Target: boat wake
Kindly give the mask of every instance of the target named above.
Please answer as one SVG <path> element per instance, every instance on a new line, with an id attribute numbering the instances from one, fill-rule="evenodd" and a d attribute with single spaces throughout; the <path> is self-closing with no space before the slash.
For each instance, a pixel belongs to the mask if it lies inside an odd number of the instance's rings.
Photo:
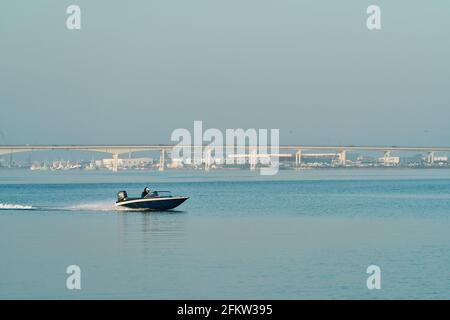
<path id="1" fill-rule="evenodd" d="M 115 211 L 118 209 L 110 202 L 112 201 L 107 201 L 103 202 L 100 202 L 82 203 L 61 208 L 62 210 L 75 211 Z"/>
<path id="2" fill-rule="evenodd" d="M 1 203 L 0 204 L 0 210 L 36 210 L 36 208 L 32 206 L 28 205 L 15 204 Z"/>
<path id="3" fill-rule="evenodd" d="M 44 211 L 95 211 L 99 212 L 100 211 L 104 212 L 111 211 L 116 211 L 120 208 L 116 208 L 110 201 L 106 202 L 101 202 L 83 203 L 65 206 L 58 207 L 46 206 L 35 206 L 19 204 L 0 203 L 0 210 L 23 210 Z"/>
<path id="4" fill-rule="evenodd" d="M 106 212 L 129 211 L 146 211 L 146 209 L 120 207 L 116 207 L 111 201 L 94 202 L 82 203 L 58 207 L 56 206 L 37 206 L 18 204 L 0 203 L 0 210 L 8 210 L 15 211 L 19 210 L 46 211 L 46 212 L 53 211 L 62 211 L 85 212 Z"/>

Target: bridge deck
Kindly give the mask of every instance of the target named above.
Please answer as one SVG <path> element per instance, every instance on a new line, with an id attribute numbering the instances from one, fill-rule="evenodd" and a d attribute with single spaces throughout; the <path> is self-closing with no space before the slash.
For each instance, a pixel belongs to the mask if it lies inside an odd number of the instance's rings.
<path id="1" fill-rule="evenodd" d="M 156 144 L 149 145 L 4 145 L 0 146 L 0 154 L 31 151 L 66 151 L 70 150 L 81 151 L 88 151 L 115 154 L 119 154 L 131 152 L 146 151 L 170 150 L 176 145 Z M 382 146 L 321 146 L 299 145 L 281 145 L 277 147 L 281 150 L 297 150 L 348 151 L 397 151 L 420 152 L 450 152 L 450 147 L 416 147 Z M 247 146 L 229 146 L 225 145 L 221 148 L 250 148 Z M 206 146 L 187 146 L 194 148 L 207 147 Z"/>

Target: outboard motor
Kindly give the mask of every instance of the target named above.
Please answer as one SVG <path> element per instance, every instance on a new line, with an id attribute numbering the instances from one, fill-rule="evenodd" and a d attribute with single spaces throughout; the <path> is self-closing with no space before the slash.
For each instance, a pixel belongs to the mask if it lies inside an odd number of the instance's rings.
<path id="1" fill-rule="evenodd" d="M 119 192 L 118 193 L 118 201 L 116 202 L 124 201 L 128 196 L 127 197 L 127 192 L 125 191 L 121 191 Z"/>

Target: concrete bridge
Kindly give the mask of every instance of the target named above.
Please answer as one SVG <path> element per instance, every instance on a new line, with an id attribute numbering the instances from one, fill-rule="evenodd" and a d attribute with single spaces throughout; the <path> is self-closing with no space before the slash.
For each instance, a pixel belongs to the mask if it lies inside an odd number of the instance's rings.
<path id="1" fill-rule="evenodd" d="M 173 149 L 174 145 L 161 144 L 133 145 L 128 145 L 0 145 L 0 155 L 17 153 L 22 152 L 47 151 L 87 151 L 111 154 L 114 160 L 113 165 L 113 170 L 117 172 L 118 166 L 118 159 L 120 154 L 129 154 L 134 152 L 149 151 L 159 151 L 160 155 L 160 162 L 159 169 L 164 171 L 165 157 L 166 153 Z M 365 151 L 374 152 L 382 152 L 386 155 L 390 155 L 391 152 L 416 152 L 428 154 L 428 158 L 432 160 L 435 152 L 450 152 L 450 147 L 419 147 L 385 146 L 334 146 L 326 145 L 322 146 L 314 145 L 282 145 L 277 148 L 281 150 L 294 153 L 296 165 L 300 164 L 303 157 L 310 156 L 303 151 L 332 151 L 337 155 L 341 164 L 345 165 L 347 152 Z M 224 149 L 230 148 L 251 150 L 256 148 L 252 146 L 227 146 L 225 145 L 220 147 Z M 207 145 L 202 146 L 189 146 L 194 150 L 207 147 Z M 331 154 L 324 154 L 325 157 Z M 249 152 L 251 158 L 252 152 Z"/>
<path id="2" fill-rule="evenodd" d="M 171 145 L 7 145 L 9 146 L 2 145 L 0 148 L 0 155 L 5 154 L 10 154 L 22 152 L 49 151 L 86 151 L 111 154 L 113 159 L 113 171 L 117 171 L 119 155 L 136 152 L 147 151 L 160 151 L 160 170 L 164 170 L 165 153 L 174 147 Z"/>

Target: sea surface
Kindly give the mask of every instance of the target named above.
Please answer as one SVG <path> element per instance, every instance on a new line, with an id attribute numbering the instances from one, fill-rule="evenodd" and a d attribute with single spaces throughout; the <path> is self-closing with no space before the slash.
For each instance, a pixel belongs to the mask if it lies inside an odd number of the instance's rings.
<path id="1" fill-rule="evenodd" d="M 450 169 L 349 169 L 282 171 L 274 176 L 261 176 L 251 171 L 134 171 L 113 173 L 108 171 L 78 171 L 44 172 L 2 169 L 0 173 L 0 299 L 7 299 L 240 299 L 450 299 Z M 191 198 L 174 211 L 149 213 L 116 211 L 113 207 L 118 190 L 127 190 L 130 196 L 139 194 L 145 186 L 158 190 L 170 190 L 177 195 L 186 195 Z M 369 290 L 366 285 L 368 265 L 378 265 L 381 269 L 381 290 Z M 81 268 L 81 290 L 68 290 L 66 269 L 71 264 Z"/>

